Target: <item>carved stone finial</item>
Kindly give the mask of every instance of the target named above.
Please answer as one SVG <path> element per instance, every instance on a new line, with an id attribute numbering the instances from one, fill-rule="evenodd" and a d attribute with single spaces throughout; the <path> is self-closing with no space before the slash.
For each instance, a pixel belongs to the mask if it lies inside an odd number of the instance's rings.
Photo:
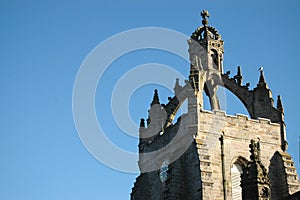
<path id="1" fill-rule="evenodd" d="M 180 93 L 183 87 L 179 84 L 179 78 L 176 78 L 176 80 L 174 88 L 175 96 L 178 96 Z"/>
<path id="2" fill-rule="evenodd" d="M 241 67 L 239 65 L 237 69 L 237 74 L 238 76 L 242 76 L 241 73 Z"/>
<path id="3" fill-rule="evenodd" d="M 145 127 L 145 119 L 143 118 L 141 118 L 140 123 L 140 127 Z"/>
<path id="4" fill-rule="evenodd" d="M 229 70 L 228 71 L 227 70 L 225 74 L 228 78 L 231 72 Z"/>
<path id="5" fill-rule="evenodd" d="M 242 67 L 238 66 L 237 73 L 238 74 L 234 76 L 234 78 L 237 82 L 237 84 L 241 86 L 242 84 L 242 77 L 241 68 Z"/>
<path id="6" fill-rule="evenodd" d="M 208 24 L 208 19 L 206 18 L 209 18 L 209 12 L 207 10 L 203 10 L 201 13 L 202 19 L 203 17 L 202 24 L 205 26 L 209 25 Z"/>

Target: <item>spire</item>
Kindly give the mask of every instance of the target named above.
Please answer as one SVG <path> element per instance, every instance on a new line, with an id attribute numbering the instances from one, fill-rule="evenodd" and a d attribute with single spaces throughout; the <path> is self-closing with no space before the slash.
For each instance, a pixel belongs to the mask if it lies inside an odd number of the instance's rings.
<path id="1" fill-rule="evenodd" d="M 156 90 L 155 88 L 154 93 L 153 100 L 151 104 L 151 106 L 155 105 L 156 104 L 160 104 L 158 94 L 157 88 Z"/>
<path id="2" fill-rule="evenodd" d="M 209 12 L 207 10 L 203 10 L 201 13 L 202 18 L 203 18 L 202 22 L 203 26 L 207 26 L 208 24 L 209 23 L 207 18 L 209 18 Z"/>

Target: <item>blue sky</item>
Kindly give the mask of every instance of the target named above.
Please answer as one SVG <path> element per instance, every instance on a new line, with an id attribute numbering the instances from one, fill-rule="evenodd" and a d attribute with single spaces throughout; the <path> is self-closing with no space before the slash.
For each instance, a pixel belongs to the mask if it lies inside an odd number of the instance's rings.
<path id="1" fill-rule="evenodd" d="M 237 66 L 241 65 L 245 82 L 251 82 L 250 88 L 254 88 L 258 80 L 258 67 L 263 65 L 265 73 L 265 77 L 273 93 L 273 99 L 280 93 L 284 104 L 289 146 L 288 152 L 292 155 L 299 172 L 299 116 L 299 93 L 298 82 L 300 75 L 300 69 L 298 65 L 300 39 L 299 12 L 300 3 L 296 0 L 278 1 L 259 1 L 255 0 L 247 1 L 230 0 L 226 1 L 160 1 L 156 0 L 148 1 L 120 1 L 24 1 L 0 1 L 0 22 L 1 26 L 0 39 L 0 66 L 1 116 L 0 153 L 1 157 L 0 172 L 0 199 L 49 200 L 71 199 L 75 200 L 114 199 L 128 199 L 136 174 L 120 172 L 103 165 L 88 152 L 80 140 L 74 123 L 72 111 L 72 97 L 73 87 L 78 70 L 86 57 L 97 45 L 113 35 L 133 28 L 148 27 L 161 27 L 171 29 L 189 35 L 201 24 L 200 12 L 205 8 L 212 14 L 209 20 L 211 25 L 217 28 L 225 41 L 224 70 L 230 70 L 235 74 Z M 161 51 L 148 49 L 123 55 L 110 66 L 99 83 L 95 99 L 97 117 L 109 139 L 119 147 L 133 152 L 137 152 L 137 139 L 124 134 L 114 121 L 110 107 L 112 91 L 117 81 L 128 71 L 138 65 L 151 62 L 161 63 L 175 68 L 187 77 L 189 66 L 185 61 L 171 54 Z M 137 124 L 141 117 L 147 117 L 147 110 L 151 101 L 154 88 L 159 88 L 161 102 L 164 103 L 171 94 L 169 90 L 156 84 L 149 84 L 137 90 L 130 99 L 129 108 L 132 119 Z M 244 108 L 229 93 L 226 97 L 228 113 L 245 112 Z"/>

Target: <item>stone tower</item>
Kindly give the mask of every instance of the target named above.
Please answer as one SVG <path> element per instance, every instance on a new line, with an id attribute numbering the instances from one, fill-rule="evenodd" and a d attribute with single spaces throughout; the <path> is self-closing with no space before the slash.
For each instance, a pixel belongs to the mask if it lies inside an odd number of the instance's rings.
<path id="1" fill-rule="evenodd" d="M 167 104 L 161 104 L 156 89 L 149 111 L 148 120 L 141 119 L 139 132 L 140 136 L 139 145 L 139 166 L 141 173 L 137 178 L 131 193 L 131 200 L 185 199 L 189 200 L 198 199 L 241 200 L 277 200 L 297 198 L 300 187 L 296 170 L 293 160 L 287 152 L 287 145 L 284 118 L 284 111 L 280 96 L 278 96 L 276 108 L 271 92 L 265 80 L 263 70 L 261 69 L 258 83 L 254 89 L 250 90 L 248 83 L 243 86 L 241 68 L 238 67 L 236 76 L 230 77 L 230 72 L 223 73 L 223 41 L 216 29 L 208 25 L 209 12 L 202 11 L 202 26 L 198 27 L 189 40 L 190 68 L 190 74 L 184 85 L 180 85 L 177 78 L 174 89 L 174 97 L 170 98 Z M 230 116 L 221 111 L 217 91 L 220 86 L 224 87 L 238 97 L 248 111 L 250 118 L 244 115 Z M 174 122 L 175 114 L 186 100 L 188 108 L 187 113 L 182 115 Z M 208 95 L 212 111 L 203 110 L 203 95 Z"/>

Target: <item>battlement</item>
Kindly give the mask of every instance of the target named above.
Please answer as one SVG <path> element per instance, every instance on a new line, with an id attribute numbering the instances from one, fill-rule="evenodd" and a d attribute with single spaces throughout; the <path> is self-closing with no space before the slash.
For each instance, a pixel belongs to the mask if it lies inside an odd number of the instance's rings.
<path id="1" fill-rule="evenodd" d="M 206 114 L 208 114 L 218 116 L 222 116 L 227 118 L 232 122 L 236 122 L 234 123 L 239 124 L 243 122 L 257 123 L 262 124 L 266 124 L 274 126 L 280 127 L 280 123 L 271 122 L 271 120 L 266 118 L 262 118 L 254 119 L 249 118 L 247 115 L 238 113 L 235 115 L 230 115 L 226 113 L 227 112 L 220 110 L 222 111 L 217 110 L 215 111 L 201 110 L 201 113 Z"/>

